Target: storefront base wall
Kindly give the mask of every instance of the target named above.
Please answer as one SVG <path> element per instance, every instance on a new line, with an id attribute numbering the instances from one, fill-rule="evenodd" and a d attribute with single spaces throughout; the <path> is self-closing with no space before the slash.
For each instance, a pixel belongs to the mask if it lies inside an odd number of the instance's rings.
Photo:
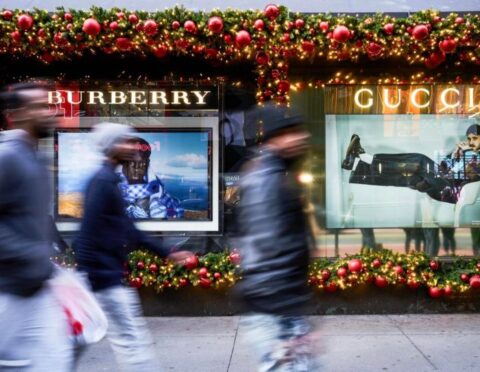
<path id="1" fill-rule="evenodd" d="M 373 314 L 390 314 L 467 313 L 480 311 L 480 293 L 469 293 L 449 298 L 434 299 L 430 298 L 426 289 L 413 290 L 406 288 L 390 288 L 382 289 L 370 285 L 333 293 L 316 293 L 307 309 L 307 315 Z M 141 288 L 140 293 L 146 316 L 219 316 L 238 315 L 242 313 L 242 306 L 235 299 L 232 290 L 217 290 L 197 288 L 184 288 L 178 291 L 169 290 L 159 294 L 149 288 Z"/>

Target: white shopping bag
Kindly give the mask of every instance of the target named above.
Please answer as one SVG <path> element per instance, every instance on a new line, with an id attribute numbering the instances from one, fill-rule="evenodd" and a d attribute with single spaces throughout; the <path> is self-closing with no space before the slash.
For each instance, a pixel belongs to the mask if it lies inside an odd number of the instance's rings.
<path id="1" fill-rule="evenodd" d="M 78 346 L 82 346 L 98 342 L 106 335 L 108 324 L 106 316 L 83 278 L 77 272 L 58 267 L 52 279 L 50 279 L 50 285 L 55 295 L 65 311 L 74 342 Z"/>

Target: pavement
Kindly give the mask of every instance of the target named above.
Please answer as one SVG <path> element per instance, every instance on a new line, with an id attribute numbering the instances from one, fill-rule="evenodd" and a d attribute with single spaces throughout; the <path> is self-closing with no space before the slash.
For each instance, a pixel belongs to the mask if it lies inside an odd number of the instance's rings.
<path id="1" fill-rule="evenodd" d="M 434 371 L 480 371 L 480 314 L 461 314 L 425 315 L 364 315 L 342 316 L 313 316 L 309 318 L 315 328 L 314 347 L 322 371 L 342 372 L 357 371 L 409 371 L 413 372 Z M 240 325 L 240 316 L 230 317 L 156 317 L 146 318 L 150 330 L 154 337 L 159 371 L 198 372 L 255 372 L 255 361 Z M 91 347 L 85 352 L 79 362 L 78 372 L 119 371 L 108 342 L 105 339 Z"/>

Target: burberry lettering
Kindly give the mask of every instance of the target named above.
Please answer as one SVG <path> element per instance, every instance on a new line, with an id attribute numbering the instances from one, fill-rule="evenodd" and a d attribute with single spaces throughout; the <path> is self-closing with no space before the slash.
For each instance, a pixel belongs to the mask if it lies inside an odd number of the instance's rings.
<path id="1" fill-rule="evenodd" d="M 79 104 L 83 102 L 89 105 L 107 104 L 112 105 L 122 105 L 126 104 L 137 105 L 184 105 L 201 106 L 207 104 L 206 99 L 212 91 L 204 91 L 196 90 L 192 91 L 174 90 L 170 91 L 154 90 L 106 91 L 86 91 L 64 90 L 48 91 L 48 103 L 53 105 L 66 103 L 71 104 Z"/>

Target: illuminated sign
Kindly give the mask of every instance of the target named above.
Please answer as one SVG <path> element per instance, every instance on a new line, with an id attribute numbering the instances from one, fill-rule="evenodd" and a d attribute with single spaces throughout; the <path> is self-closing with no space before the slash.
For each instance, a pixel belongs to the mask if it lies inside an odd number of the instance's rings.
<path id="1" fill-rule="evenodd" d="M 455 113 L 468 115 L 472 117 L 480 115 L 480 85 L 424 85 L 420 86 L 416 85 L 385 86 L 380 85 L 376 86 L 326 86 L 326 109 L 328 114 L 351 113 L 377 114 L 381 113 L 386 114 L 416 114 L 420 113 L 449 114 Z"/>
<path id="2" fill-rule="evenodd" d="M 80 104 L 95 105 L 168 105 L 197 106 L 201 107 L 207 105 L 207 99 L 212 92 L 207 90 L 173 90 L 169 91 L 163 90 L 132 90 L 124 91 L 116 90 L 106 91 L 88 90 L 84 91 L 72 90 L 57 90 L 48 92 L 48 103 L 52 105 L 66 104 L 76 105 Z"/>

